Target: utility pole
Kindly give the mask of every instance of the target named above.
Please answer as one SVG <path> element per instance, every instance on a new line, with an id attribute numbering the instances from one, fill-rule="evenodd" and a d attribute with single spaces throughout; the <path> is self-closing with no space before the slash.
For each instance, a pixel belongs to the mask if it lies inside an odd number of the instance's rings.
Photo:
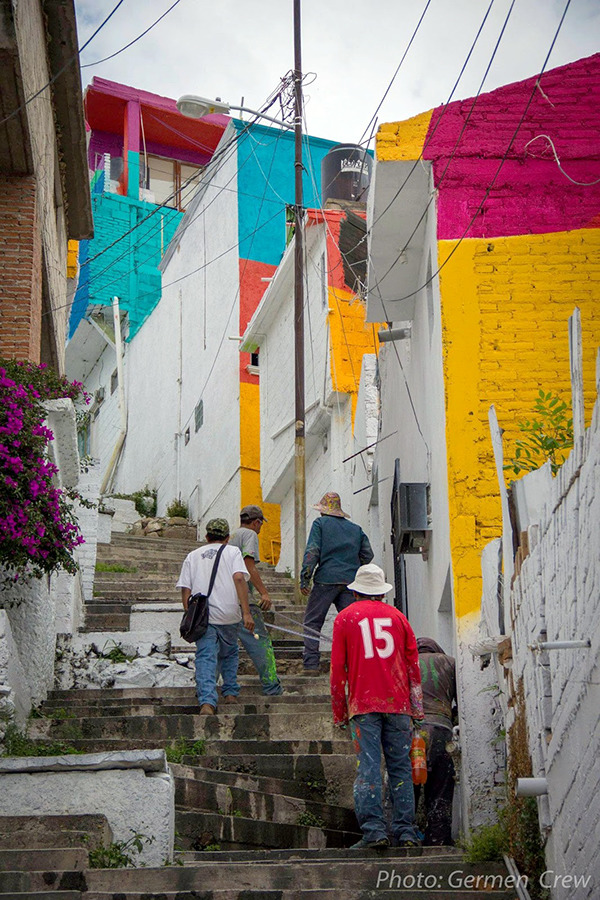
<path id="1" fill-rule="evenodd" d="M 303 236 L 303 202 L 302 125 L 302 74 L 301 51 L 301 0 L 294 0 L 294 77 L 295 99 L 295 287 L 294 298 L 295 394 L 295 492 L 294 501 L 295 539 L 294 546 L 296 597 L 300 597 L 300 573 L 306 540 L 306 492 L 305 469 L 305 408 L 304 343 Z"/>

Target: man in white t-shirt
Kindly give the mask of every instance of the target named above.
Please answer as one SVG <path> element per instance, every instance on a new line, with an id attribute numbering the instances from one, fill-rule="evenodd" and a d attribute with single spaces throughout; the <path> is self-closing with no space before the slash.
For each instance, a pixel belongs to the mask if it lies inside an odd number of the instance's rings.
<path id="1" fill-rule="evenodd" d="M 209 612 L 209 622 L 206 633 L 196 643 L 195 669 L 197 694 L 200 705 L 200 714 L 214 715 L 217 710 L 216 672 L 218 659 L 223 680 L 222 692 L 226 703 L 228 697 L 236 698 L 240 689 L 237 680 L 238 658 L 238 632 L 240 620 L 248 631 L 253 631 L 254 623 L 249 607 L 247 582 L 248 573 L 239 549 L 232 546 L 225 546 L 220 557 L 213 587 L 208 600 Z M 206 528 L 206 544 L 191 552 L 184 561 L 177 585 L 182 591 L 183 607 L 187 609 L 190 597 L 197 593 L 207 594 L 214 564 L 220 545 L 227 545 L 229 538 L 229 525 L 225 519 L 218 518 L 208 521 Z"/>

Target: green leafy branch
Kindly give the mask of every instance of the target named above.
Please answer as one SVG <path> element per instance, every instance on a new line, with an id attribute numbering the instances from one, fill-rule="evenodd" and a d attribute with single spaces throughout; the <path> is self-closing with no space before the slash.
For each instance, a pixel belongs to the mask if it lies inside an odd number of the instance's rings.
<path id="1" fill-rule="evenodd" d="M 515 443 L 514 456 L 504 465 L 504 469 L 512 472 L 516 475 L 536 470 L 549 460 L 551 465 L 552 474 L 555 475 L 565 459 L 569 450 L 573 447 L 573 420 L 568 415 L 568 404 L 551 392 L 545 392 L 540 389 L 535 402 L 535 416 L 517 424 L 522 436 Z"/>

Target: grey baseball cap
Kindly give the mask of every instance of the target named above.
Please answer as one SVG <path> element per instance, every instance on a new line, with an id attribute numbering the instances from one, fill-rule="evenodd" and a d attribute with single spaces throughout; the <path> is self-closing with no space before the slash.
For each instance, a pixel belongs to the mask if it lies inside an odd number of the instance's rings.
<path id="1" fill-rule="evenodd" d="M 259 506 L 255 505 L 248 505 L 243 508 L 240 512 L 240 517 L 252 521 L 256 519 L 259 519 L 266 522 L 267 520 L 264 515 L 262 510 Z"/>

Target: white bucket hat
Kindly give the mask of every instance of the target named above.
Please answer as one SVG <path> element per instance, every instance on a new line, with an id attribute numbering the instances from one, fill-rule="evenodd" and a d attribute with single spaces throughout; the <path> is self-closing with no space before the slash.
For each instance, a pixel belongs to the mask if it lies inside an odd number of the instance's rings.
<path id="1" fill-rule="evenodd" d="M 355 580 L 346 587 L 350 590 L 370 596 L 379 596 L 387 593 L 393 589 L 393 586 L 385 581 L 385 575 L 382 569 L 375 564 L 370 563 L 360 567 L 356 573 Z"/>

